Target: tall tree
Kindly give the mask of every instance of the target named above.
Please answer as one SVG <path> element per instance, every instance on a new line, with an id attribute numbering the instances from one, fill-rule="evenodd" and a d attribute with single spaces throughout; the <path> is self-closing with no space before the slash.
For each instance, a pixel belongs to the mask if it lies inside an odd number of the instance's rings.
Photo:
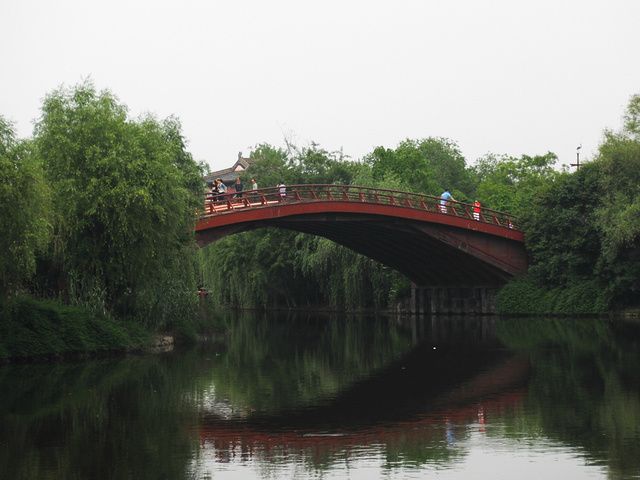
<path id="1" fill-rule="evenodd" d="M 408 139 L 400 143 L 395 150 L 378 147 L 370 154 L 365 157 L 365 162 L 371 166 L 374 178 L 379 181 L 385 178 L 389 178 L 389 174 L 399 179 L 406 190 L 433 195 L 439 195 L 444 189 L 459 192 L 462 197 L 471 187 L 471 178 L 466 168 L 466 163 L 456 143 L 448 139 L 431 137 L 426 139 L 418 140 Z"/>
<path id="2" fill-rule="evenodd" d="M 597 300 L 593 305 L 616 307 L 637 304 L 640 289 L 640 166 L 640 95 L 634 95 L 631 100 L 624 117 L 624 126 L 620 132 L 605 131 L 605 141 L 600 145 L 598 155 L 575 172 L 546 175 L 544 161 L 539 162 L 529 186 L 535 188 L 534 194 L 527 193 L 528 209 L 521 202 L 515 206 L 520 209 L 527 238 L 527 245 L 532 261 L 529 276 L 521 283 L 543 292 L 550 288 L 557 288 L 554 296 L 573 297 L 573 303 L 587 305 L 595 296 Z M 487 185 L 499 183 L 494 181 L 479 185 L 479 193 Z M 490 180 L 499 168 L 494 168 L 489 176 Z M 507 198 L 519 198 L 516 193 Z M 517 164 L 510 164 L 509 172 Z"/>
<path id="3" fill-rule="evenodd" d="M 342 151 L 334 152 L 329 152 L 321 148 L 318 144 L 312 143 L 310 146 L 302 148 L 291 148 L 295 155 L 295 165 L 292 169 L 295 183 L 300 184 L 350 184 L 354 173 L 353 163 L 346 159 Z"/>
<path id="4" fill-rule="evenodd" d="M 31 142 L 16 139 L 14 126 L 0 115 L 0 297 L 11 291 L 21 289 L 35 272 L 36 255 L 47 246 L 50 236 L 50 214 L 49 189 L 43 179 L 41 166 L 32 151 Z"/>
<path id="5" fill-rule="evenodd" d="M 624 122 L 623 128 L 619 132 L 605 131 L 605 139 L 599 150 L 596 162 L 600 165 L 602 190 L 601 204 L 597 211 L 596 225 L 602 237 L 602 255 L 598 271 L 609 279 L 608 289 L 613 301 L 625 304 L 636 302 L 640 291 L 640 95 L 633 95 L 630 100 L 623 118 Z"/>
<path id="6" fill-rule="evenodd" d="M 526 230 L 527 246 L 532 262 L 531 272 L 539 276 L 539 281 L 544 285 L 565 287 L 573 283 L 585 281 L 594 278 L 596 265 L 600 254 L 600 240 L 595 223 L 595 213 L 600 203 L 602 189 L 599 180 L 601 172 L 599 166 L 593 163 L 587 163 L 579 170 L 571 174 L 565 173 L 558 175 L 553 183 L 544 187 L 538 186 L 539 194 L 531 198 L 526 209 L 522 213 L 522 224 Z"/>
<path id="7" fill-rule="evenodd" d="M 254 178 L 260 188 L 275 187 L 281 181 L 287 183 L 291 183 L 290 172 L 289 174 L 291 164 L 288 153 L 284 150 L 280 148 L 276 148 L 268 144 L 264 143 L 256 146 L 250 153 L 249 158 L 256 161 L 247 169 L 247 178 L 244 178 L 246 185 L 249 179 Z"/>
<path id="8" fill-rule="evenodd" d="M 490 154 L 478 160 L 472 169 L 478 182 L 475 195 L 485 207 L 507 212 L 518 216 L 530 210 L 532 201 L 538 193 L 554 183 L 554 179 L 561 173 L 553 168 L 558 158 L 550 152 L 545 155 L 528 156 L 524 155 L 518 159 L 512 157 Z"/>
<path id="9" fill-rule="evenodd" d="M 42 117 L 36 125 L 36 142 L 47 176 L 54 190 L 55 228 L 60 245 L 52 259 L 65 279 L 103 292 L 103 301 L 106 307 L 120 314 L 137 314 L 145 317 L 154 316 L 152 323 L 158 326 L 179 309 L 181 302 L 174 298 L 172 305 L 167 303 L 172 294 L 180 296 L 196 290 L 187 249 L 192 243 L 193 224 L 203 188 L 201 165 L 197 165 L 186 151 L 179 123 L 174 117 L 161 122 L 148 115 L 134 122 L 127 118 L 127 109 L 109 91 L 97 92 L 90 81 L 70 89 L 60 89 L 45 97 Z"/>

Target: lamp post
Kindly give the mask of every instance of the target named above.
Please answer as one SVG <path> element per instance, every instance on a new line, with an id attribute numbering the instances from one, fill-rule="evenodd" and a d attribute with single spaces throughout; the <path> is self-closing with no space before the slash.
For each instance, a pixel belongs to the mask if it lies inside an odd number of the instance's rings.
<path id="1" fill-rule="evenodd" d="M 571 164 L 571 166 L 575 166 L 578 170 L 580 166 L 579 152 L 582 147 L 582 145 L 581 145 L 579 146 L 578 146 L 576 150 L 577 150 L 576 155 L 577 153 L 577 160 L 575 164 Z"/>

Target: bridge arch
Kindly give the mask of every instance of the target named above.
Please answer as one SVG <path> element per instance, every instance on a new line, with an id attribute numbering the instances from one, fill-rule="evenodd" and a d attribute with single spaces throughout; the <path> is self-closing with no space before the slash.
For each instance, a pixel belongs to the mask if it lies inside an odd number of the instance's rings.
<path id="1" fill-rule="evenodd" d="M 397 191 L 355 186 L 329 185 L 295 185 L 287 187 L 286 196 L 282 196 L 278 188 L 262 189 L 256 192 L 243 192 L 242 197 L 206 198 L 205 208 L 196 223 L 196 242 L 202 247 L 229 235 L 261 228 L 282 228 L 324 237 L 373 259 L 398 271 L 410 279 L 414 287 L 419 289 L 446 288 L 498 288 L 515 275 L 527 271 L 527 259 L 524 234 L 518 227 L 517 219 L 505 213 L 483 208 L 476 211 L 472 205 L 450 201 L 445 212 L 438 197 Z"/>

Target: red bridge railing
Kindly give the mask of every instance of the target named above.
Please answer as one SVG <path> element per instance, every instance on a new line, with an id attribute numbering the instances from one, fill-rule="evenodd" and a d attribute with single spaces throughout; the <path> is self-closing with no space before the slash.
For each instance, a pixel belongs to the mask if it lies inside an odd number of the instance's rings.
<path id="1" fill-rule="evenodd" d="M 440 197 L 402 191 L 350 185 L 307 184 L 286 186 L 283 194 L 280 187 L 275 187 L 237 192 L 230 189 L 223 195 L 206 194 L 204 200 L 204 209 L 201 213 L 201 218 L 216 215 L 227 214 L 251 208 L 263 208 L 283 204 L 319 202 L 354 202 L 393 206 L 434 212 L 517 229 L 516 216 L 482 207 L 478 209 L 471 204 L 449 200 L 443 205 Z"/>

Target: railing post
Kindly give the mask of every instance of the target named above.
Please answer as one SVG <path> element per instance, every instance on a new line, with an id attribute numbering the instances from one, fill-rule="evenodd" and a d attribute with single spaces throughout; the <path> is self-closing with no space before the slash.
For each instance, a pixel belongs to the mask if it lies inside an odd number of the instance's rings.
<path id="1" fill-rule="evenodd" d="M 407 192 L 405 199 L 405 205 L 409 207 L 413 208 L 413 204 L 411 202 L 409 198 L 409 193 Z"/>

